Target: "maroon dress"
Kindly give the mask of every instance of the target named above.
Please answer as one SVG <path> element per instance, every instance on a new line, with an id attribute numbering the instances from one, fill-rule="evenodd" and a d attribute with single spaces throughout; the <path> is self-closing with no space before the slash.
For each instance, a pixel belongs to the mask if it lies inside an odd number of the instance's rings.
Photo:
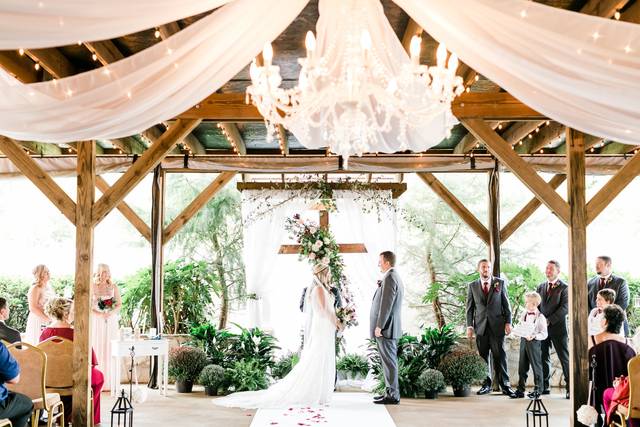
<path id="1" fill-rule="evenodd" d="M 100 401 L 101 391 L 104 384 L 104 377 L 102 372 L 96 368 L 98 362 L 94 352 L 92 349 L 92 363 L 91 386 L 93 393 L 94 424 L 100 423 Z M 40 336 L 40 342 L 52 337 L 61 337 L 73 341 L 74 335 L 74 330 L 71 328 L 56 328 L 46 327 L 42 332 Z"/>

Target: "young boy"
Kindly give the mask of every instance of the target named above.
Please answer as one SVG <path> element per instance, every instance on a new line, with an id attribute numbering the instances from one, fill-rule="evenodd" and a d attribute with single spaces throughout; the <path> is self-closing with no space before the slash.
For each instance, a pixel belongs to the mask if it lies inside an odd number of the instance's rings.
<path id="1" fill-rule="evenodd" d="M 525 295 L 525 310 L 520 319 L 521 325 L 530 324 L 531 332 L 527 337 L 521 337 L 519 363 L 519 381 L 517 389 L 509 396 L 512 398 L 524 398 L 524 394 L 529 367 L 533 370 L 535 388 L 533 392 L 529 393 L 526 397 L 534 398 L 540 395 L 543 377 L 541 354 L 541 342 L 548 337 L 546 317 L 537 309 L 541 301 L 541 296 L 536 292 L 530 292 Z"/>

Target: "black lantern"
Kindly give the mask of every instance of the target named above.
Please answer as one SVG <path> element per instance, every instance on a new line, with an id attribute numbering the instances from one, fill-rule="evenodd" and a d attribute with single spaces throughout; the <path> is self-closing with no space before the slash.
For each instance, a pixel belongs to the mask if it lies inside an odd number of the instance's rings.
<path id="1" fill-rule="evenodd" d="M 546 427 L 549 427 L 548 418 L 549 414 L 540 397 L 539 393 L 535 393 L 530 402 L 526 410 L 527 427 L 541 427 L 544 425 L 542 423 L 544 418 Z M 529 417 L 531 416 L 532 424 L 530 425 Z"/>
<path id="2" fill-rule="evenodd" d="M 133 411 L 134 409 L 124 389 L 122 389 L 121 394 L 117 399 L 111 411 L 111 427 L 114 427 L 114 418 L 118 419 L 115 426 L 132 427 L 133 425 Z M 130 389 L 129 396 L 132 396 L 132 375 L 134 367 L 135 348 L 133 346 L 130 348 L 131 362 L 131 366 L 129 371 L 130 385 L 129 383 Z"/>

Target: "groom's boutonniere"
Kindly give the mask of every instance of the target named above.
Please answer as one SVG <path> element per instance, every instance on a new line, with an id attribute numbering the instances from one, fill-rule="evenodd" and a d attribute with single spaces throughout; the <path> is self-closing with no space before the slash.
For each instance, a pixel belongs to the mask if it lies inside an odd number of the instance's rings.
<path id="1" fill-rule="evenodd" d="M 495 281 L 493 284 L 493 288 L 495 293 L 501 292 L 500 291 L 500 283 L 499 281 Z"/>
<path id="2" fill-rule="evenodd" d="M 382 286 L 382 280 L 378 280 L 377 282 L 377 286 L 380 287 Z"/>

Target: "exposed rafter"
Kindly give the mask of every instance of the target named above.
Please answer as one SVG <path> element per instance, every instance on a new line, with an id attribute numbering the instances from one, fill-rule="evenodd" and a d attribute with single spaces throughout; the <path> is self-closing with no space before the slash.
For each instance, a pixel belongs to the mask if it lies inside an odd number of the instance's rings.
<path id="1" fill-rule="evenodd" d="M 56 48 L 49 48 L 45 49 L 26 50 L 25 54 L 30 57 L 33 61 L 38 63 L 55 78 L 59 79 L 70 76 L 76 73 L 76 70 L 72 63 Z"/>
<path id="2" fill-rule="evenodd" d="M 88 50 L 96 55 L 98 61 L 103 65 L 107 65 L 114 62 L 124 58 L 124 56 L 117 47 L 111 40 L 104 40 L 106 41 L 90 42 L 84 43 Z"/>
<path id="3" fill-rule="evenodd" d="M 34 67 L 32 62 L 28 58 L 21 56 L 15 51 L 0 51 L 0 66 L 6 71 L 21 82 L 26 84 L 31 83 L 39 82 L 39 73 Z"/>

